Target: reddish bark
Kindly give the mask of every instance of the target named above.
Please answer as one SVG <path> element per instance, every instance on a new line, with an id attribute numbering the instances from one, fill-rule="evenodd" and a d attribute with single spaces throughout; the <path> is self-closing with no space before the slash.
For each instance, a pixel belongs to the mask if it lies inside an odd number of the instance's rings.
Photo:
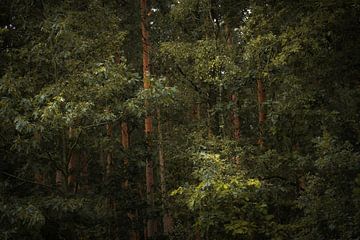
<path id="1" fill-rule="evenodd" d="M 147 13 L 148 13 L 147 0 L 140 0 L 141 20 L 142 43 L 143 49 L 143 71 L 144 89 L 150 89 L 150 70 L 149 61 L 150 63 L 149 55 L 149 51 L 150 47 L 148 26 Z M 153 161 L 151 157 L 151 149 L 152 127 L 152 118 L 148 112 L 145 119 L 145 131 L 147 147 L 146 170 L 146 183 L 147 201 L 151 208 L 154 208 L 154 182 L 153 165 Z M 152 217 L 147 218 L 146 231 L 146 237 L 152 238 L 156 234 L 157 230 L 157 225 L 156 220 Z M 145 108 L 147 108 L 149 104 L 148 101 L 145 101 Z"/>
<path id="2" fill-rule="evenodd" d="M 235 108 L 235 109 L 232 110 L 232 116 L 233 132 L 233 136 L 235 140 L 240 140 L 241 133 L 240 130 L 240 118 L 237 112 L 238 101 L 237 98 L 236 94 L 232 94 L 231 99 L 234 104 Z"/>

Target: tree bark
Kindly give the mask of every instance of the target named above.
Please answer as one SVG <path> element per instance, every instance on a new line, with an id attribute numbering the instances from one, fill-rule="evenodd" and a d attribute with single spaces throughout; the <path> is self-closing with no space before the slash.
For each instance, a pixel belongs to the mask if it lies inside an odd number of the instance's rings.
<path id="1" fill-rule="evenodd" d="M 238 97 L 236 92 L 233 92 L 231 96 L 231 100 L 234 106 L 231 113 L 231 118 L 233 129 L 233 138 L 238 141 L 239 140 L 240 140 L 241 133 L 240 130 L 240 124 L 241 122 L 240 117 L 238 113 Z M 227 45 L 229 49 L 231 49 L 233 45 L 232 34 L 231 30 L 229 28 L 228 24 L 225 24 L 225 32 Z"/>
<path id="2" fill-rule="evenodd" d="M 264 103 L 266 98 L 264 86 L 263 81 L 260 79 L 258 79 L 257 82 L 257 89 L 258 105 L 258 109 L 259 113 L 258 114 L 259 134 L 258 144 L 262 149 L 264 146 L 264 125 L 266 118 L 266 114 L 264 108 Z"/>
<path id="3" fill-rule="evenodd" d="M 121 130 L 121 143 L 124 151 L 127 152 L 129 148 L 129 137 L 128 124 L 125 122 L 121 122 L 120 126 Z M 130 229 L 129 232 L 129 239 L 132 240 L 139 240 L 140 238 L 140 234 L 136 231 L 134 229 Z M 131 222 L 137 221 L 138 219 L 138 217 L 136 213 L 128 212 L 127 215 Z M 127 171 L 129 163 L 129 162 L 127 157 L 125 156 L 123 160 L 124 167 Z M 127 176 L 122 184 L 122 188 L 126 190 L 128 189 L 128 181 Z"/>
<path id="4" fill-rule="evenodd" d="M 112 153 L 111 151 L 107 151 L 106 156 L 106 177 L 109 177 L 113 171 L 113 162 Z M 107 133 L 107 137 L 110 138 L 112 137 L 113 133 L 113 129 L 111 124 L 107 124 L 106 127 Z"/>
<path id="5" fill-rule="evenodd" d="M 36 169 L 34 175 L 34 179 L 36 183 L 41 184 L 45 184 L 45 175 L 43 171 L 39 169 Z M 40 146 L 41 140 L 41 136 L 40 132 L 36 131 L 34 134 L 34 141 L 36 141 Z"/>
<path id="6" fill-rule="evenodd" d="M 151 156 L 152 134 L 152 119 L 151 115 L 147 111 L 145 121 L 145 130 L 147 150 L 146 167 L 146 184 L 147 202 L 150 207 L 149 212 L 154 209 L 155 204 L 154 199 L 154 181 L 153 164 L 153 160 Z M 150 84 L 149 47 L 150 47 L 148 25 L 147 21 L 148 9 L 147 4 L 147 0 L 140 0 L 141 20 L 142 43 L 143 49 L 142 56 L 143 54 L 143 71 L 144 89 L 150 89 L 151 85 Z M 151 238 L 155 236 L 157 231 L 157 225 L 156 221 L 151 214 L 148 217 L 146 227 L 146 237 Z M 145 99 L 145 108 L 148 108 L 149 102 Z"/>
<path id="7" fill-rule="evenodd" d="M 161 112 L 159 108 L 157 108 L 157 121 L 158 141 L 158 145 L 159 163 L 159 167 L 160 173 L 159 171 L 160 179 L 160 187 L 162 199 L 162 206 L 164 214 L 163 217 L 163 231 L 164 235 L 167 235 L 172 231 L 173 227 L 173 221 L 165 203 L 166 203 L 166 188 L 165 163 L 163 145 L 163 135 L 161 125 Z"/>
<path id="8" fill-rule="evenodd" d="M 89 188 L 88 177 L 88 159 L 85 152 L 82 151 L 80 156 L 81 170 L 80 174 L 81 180 L 80 185 L 81 191 L 85 193 L 88 192 Z"/>
<path id="9" fill-rule="evenodd" d="M 73 192 L 75 193 L 77 189 L 76 190 L 77 184 L 77 170 L 79 162 L 79 153 L 76 151 L 78 150 L 70 149 L 70 158 L 68 164 L 68 189 Z M 75 132 L 74 128 L 70 127 L 69 130 L 69 139 L 73 139 L 75 134 Z"/>

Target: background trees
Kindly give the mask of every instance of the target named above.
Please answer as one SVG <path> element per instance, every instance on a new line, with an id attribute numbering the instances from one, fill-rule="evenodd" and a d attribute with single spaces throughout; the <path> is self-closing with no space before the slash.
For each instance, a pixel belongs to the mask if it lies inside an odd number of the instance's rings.
<path id="1" fill-rule="evenodd" d="M 359 3 L 355 1 L 245 1 L 217 0 L 143 1 L 143 13 L 139 1 L 5 1 L 0 3 L 0 93 L 0 145 L 1 163 L 0 227 L 2 239 L 299 239 L 356 239 L 360 234 L 359 191 L 360 187 L 359 126 L 360 103 L 359 86 Z M 148 197 L 146 170 L 149 159 L 153 162 L 154 187 L 151 202 Z M 147 138 L 143 120 L 150 116 L 156 130 Z M 143 49 L 151 58 L 148 69 L 150 76 L 143 69 Z M 141 21 L 146 21 L 147 35 L 141 31 Z M 152 88 L 143 88 L 142 74 Z"/>

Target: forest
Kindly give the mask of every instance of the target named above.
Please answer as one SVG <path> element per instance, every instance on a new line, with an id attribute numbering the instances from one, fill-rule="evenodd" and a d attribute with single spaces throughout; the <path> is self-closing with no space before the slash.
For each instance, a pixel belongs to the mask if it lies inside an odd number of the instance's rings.
<path id="1" fill-rule="evenodd" d="M 360 240 L 360 0 L 62 0 L 0 0 L 0 240 L 352 240 Z"/>

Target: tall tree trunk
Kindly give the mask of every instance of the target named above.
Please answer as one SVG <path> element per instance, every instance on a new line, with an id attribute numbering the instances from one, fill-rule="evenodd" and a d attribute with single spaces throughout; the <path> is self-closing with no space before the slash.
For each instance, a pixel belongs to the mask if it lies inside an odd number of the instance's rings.
<path id="1" fill-rule="evenodd" d="M 77 172 L 79 161 L 79 154 L 77 150 L 71 149 L 70 150 L 70 158 L 68 164 L 68 184 L 69 190 L 75 193 L 77 189 L 76 190 L 77 184 Z M 73 139 L 75 136 L 75 132 L 74 128 L 70 127 L 69 130 L 69 139 Z"/>
<path id="2" fill-rule="evenodd" d="M 121 130 L 121 143 L 124 151 L 127 152 L 129 148 L 129 141 L 128 124 L 125 122 L 121 122 L 121 126 L 120 124 Z M 128 159 L 126 156 L 123 161 L 124 166 L 127 170 L 129 164 Z M 123 188 L 126 189 L 128 188 L 128 179 L 126 178 L 123 183 Z"/>
<path id="3" fill-rule="evenodd" d="M 259 111 L 258 116 L 259 132 L 259 136 L 258 143 L 261 148 L 265 147 L 264 146 L 264 125 L 266 117 L 265 111 L 264 108 L 264 103 L 266 98 L 264 86 L 263 81 L 260 79 L 258 79 L 257 82 L 257 88 L 258 106 Z"/>
<path id="4" fill-rule="evenodd" d="M 88 159 L 86 153 L 82 151 L 80 156 L 81 172 L 80 171 L 81 182 L 80 187 L 82 192 L 86 193 L 89 189 L 88 176 Z"/>
<path id="5" fill-rule="evenodd" d="M 147 148 L 146 169 L 146 182 L 147 202 L 150 207 L 149 212 L 154 209 L 155 204 L 154 199 L 154 182 L 153 163 L 153 159 L 151 158 L 152 132 L 152 119 L 151 115 L 147 112 L 145 120 L 145 131 Z M 140 0 L 141 20 L 142 39 L 143 53 L 143 69 L 144 89 L 150 89 L 150 78 L 149 55 L 149 46 L 150 48 L 149 36 L 147 18 L 148 13 L 147 0 Z M 156 220 L 150 215 L 148 217 L 146 227 L 146 237 L 151 238 L 155 236 L 157 231 L 157 227 Z M 149 104 L 147 100 L 145 100 L 145 108 L 147 108 Z"/>
<path id="6" fill-rule="evenodd" d="M 233 134 L 233 138 L 236 140 L 240 140 L 241 133 L 240 130 L 240 119 L 237 108 L 238 104 L 238 99 L 237 94 L 233 93 L 231 97 L 231 101 L 232 101 L 234 106 L 235 106 L 233 110 L 232 111 L 232 116 Z"/>
<path id="7" fill-rule="evenodd" d="M 160 187 L 162 199 L 162 206 L 164 214 L 163 217 L 163 231 L 164 235 L 168 235 L 172 230 L 173 226 L 173 221 L 171 216 L 167 209 L 166 202 L 166 188 L 165 163 L 163 145 L 163 135 L 161 125 L 161 112 L 159 108 L 157 108 L 157 120 L 158 142 L 158 151 L 159 157 L 160 183 Z"/>
<path id="8" fill-rule="evenodd" d="M 127 152 L 129 149 L 129 137 L 128 124 L 125 122 L 121 122 L 120 126 L 121 130 L 121 143 L 124 151 Z M 132 229 L 130 229 L 129 232 L 129 239 L 132 240 L 138 240 L 140 239 L 140 235 L 136 230 Z M 138 219 L 137 213 L 128 212 L 127 215 L 131 222 L 136 222 Z M 128 181 L 127 176 L 126 178 L 122 184 L 123 189 L 127 190 L 129 186 L 128 185 Z M 126 156 L 123 161 L 124 167 L 126 170 L 127 171 L 129 163 L 128 159 Z"/>
<path id="9" fill-rule="evenodd" d="M 66 175 L 66 167 L 68 166 L 67 151 L 67 135 L 68 135 L 66 130 L 62 130 L 62 137 L 60 141 L 59 139 L 59 145 L 63 146 L 62 147 L 62 162 L 61 166 L 56 166 L 57 168 L 55 178 L 56 187 L 59 189 L 60 189 L 64 186 L 68 186 L 65 184 L 65 177 L 66 179 L 65 173 Z"/>
<path id="10" fill-rule="evenodd" d="M 36 183 L 40 184 L 44 184 L 45 182 L 45 175 L 43 171 L 39 169 L 36 169 L 34 175 L 34 179 Z M 41 136 L 40 132 L 36 131 L 34 134 L 34 140 L 39 146 L 41 142 Z"/>
<path id="11" fill-rule="evenodd" d="M 113 166 L 114 166 L 113 162 L 112 153 L 111 151 L 107 151 L 106 156 L 106 176 L 109 177 L 113 171 Z M 112 138 L 113 132 L 113 128 L 111 124 L 107 124 L 106 126 L 107 136 L 108 138 Z"/>
<path id="12" fill-rule="evenodd" d="M 240 123 L 241 123 L 239 114 L 238 113 L 238 105 L 239 107 L 238 101 L 238 97 L 236 92 L 233 92 L 231 96 L 231 100 L 233 104 L 234 107 L 233 107 L 231 115 L 231 119 L 233 128 L 233 138 L 236 140 L 240 140 L 241 133 L 240 130 Z M 233 45 L 232 34 L 231 30 L 228 25 L 229 24 L 225 24 L 225 32 L 227 45 L 229 49 L 231 49 Z"/>

